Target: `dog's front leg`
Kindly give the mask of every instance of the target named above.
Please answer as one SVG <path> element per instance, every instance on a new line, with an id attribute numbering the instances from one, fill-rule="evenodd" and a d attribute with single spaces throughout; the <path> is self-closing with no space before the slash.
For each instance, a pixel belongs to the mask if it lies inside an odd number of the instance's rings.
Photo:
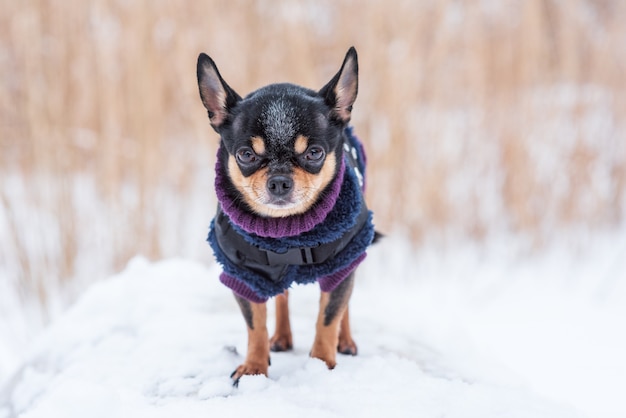
<path id="1" fill-rule="evenodd" d="M 337 351 L 342 354 L 356 356 L 357 354 L 357 347 L 352 337 L 350 329 L 349 316 L 349 307 L 346 307 L 345 311 L 342 317 L 340 325 L 339 335 Z"/>
<path id="2" fill-rule="evenodd" d="M 336 364 L 336 356 L 339 338 L 339 328 L 343 314 L 347 308 L 354 284 L 354 274 L 352 273 L 336 288 L 331 292 L 322 292 L 320 302 L 320 307 L 316 327 L 316 335 L 310 355 L 315 358 L 321 359 L 325 362 L 329 369 L 333 369 Z"/>
<path id="3" fill-rule="evenodd" d="M 271 351 L 278 352 L 291 350 L 293 347 L 293 343 L 289 317 L 288 298 L 288 292 L 286 289 L 284 293 L 276 296 L 276 327 L 274 335 L 270 339 L 270 347 Z"/>
<path id="4" fill-rule="evenodd" d="M 231 375 L 236 386 L 241 376 L 246 375 L 254 375 L 259 374 L 268 375 L 269 357 L 269 341 L 266 323 L 266 303 L 257 304 L 235 295 L 247 325 L 248 335 L 248 345 L 246 359 Z"/>

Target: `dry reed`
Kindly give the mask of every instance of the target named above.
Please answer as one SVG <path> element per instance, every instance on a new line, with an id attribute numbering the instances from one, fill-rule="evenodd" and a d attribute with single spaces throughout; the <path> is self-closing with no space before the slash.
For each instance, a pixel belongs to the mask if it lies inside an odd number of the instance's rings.
<path id="1" fill-rule="evenodd" d="M 103 270 L 120 268 L 134 253 L 154 258 L 182 253 L 189 235 L 164 233 L 183 218 L 192 195 L 213 193 L 196 187 L 198 178 L 210 178 L 212 159 L 217 142 L 198 98 L 194 68 L 197 55 L 203 50 L 213 56 L 229 83 L 242 94 L 269 82 L 286 81 L 320 88 L 336 69 L 349 45 L 359 50 L 361 85 L 353 123 L 369 149 L 369 200 L 381 230 L 404 229 L 415 242 L 452 231 L 452 236 L 483 239 L 502 230 L 542 239 L 569 228 L 615 225 L 623 219 L 626 178 L 625 132 L 626 6 L 618 0 L 540 0 L 419 2 L 408 0 L 370 2 L 317 0 L 293 1 L 96 1 L 1 0 L 0 11 L 0 168 L 3 212 L 10 228 L 3 242 L 9 247 L 24 289 L 43 300 L 50 278 L 69 279 L 76 275 L 78 259 L 96 218 L 108 232 L 107 242 L 92 243 Z M 40 208 L 54 222 L 55 243 L 34 254 L 24 235 L 46 234 L 50 225 L 40 222 L 16 224 L 16 213 L 24 207 Z M 100 218 L 81 205 L 77 177 L 93 185 Z M 24 178 L 24 193 L 13 193 L 8 176 Z M 176 219 L 164 218 L 164 207 L 175 207 Z M 211 215 L 212 205 L 199 217 Z"/>

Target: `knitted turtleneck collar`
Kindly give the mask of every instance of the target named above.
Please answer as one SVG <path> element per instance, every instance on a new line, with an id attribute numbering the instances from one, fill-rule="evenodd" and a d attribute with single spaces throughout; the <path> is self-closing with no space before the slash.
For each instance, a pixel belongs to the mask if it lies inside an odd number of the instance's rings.
<path id="1" fill-rule="evenodd" d="M 294 236 L 311 230 L 325 219 L 333 208 L 340 193 L 345 171 L 345 163 L 342 157 L 337 175 L 324 192 L 320 200 L 310 209 L 305 213 L 281 218 L 263 217 L 243 210 L 237 203 L 234 197 L 228 193 L 228 179 L 219 157 L 221 148 L 218 152 L 216 167 L 215 188 L 218 200 L 224 213 L 228 216 L 231 222 L 246 232 L 255 234 L 262 237 L 279 238 Z"/>

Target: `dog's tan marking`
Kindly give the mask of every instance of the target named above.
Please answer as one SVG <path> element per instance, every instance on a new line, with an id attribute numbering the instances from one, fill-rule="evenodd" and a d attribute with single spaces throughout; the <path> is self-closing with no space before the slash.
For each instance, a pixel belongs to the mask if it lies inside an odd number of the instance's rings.
<path id="1" fill-rule="evenodd" d="M 325 362 L 329 369 L 333 369 L 336 365 L 336 356 L 338 344 L 339 327 L 343 311 L 338 314 L 328 325 L 325 325 L 325 312 L 330 300 L 330 292 L 321 292 L 320 305 L 318 317 L 316 324 L 316 333 L 314 342 L 310 353 L 311 357 L 317 358 Z"/>
<path id="2" fill-rule="evenodd" d="M 302 191 L 303 195 L 306 194 L 306 199 L 305 206 L 301 212 L 305 212 L 318 198 L 320 193 L 334 178 L 336 170 L 336 159 L 334 153 L 329 153 L 319 174 L 313 174 L 299 168 L 294 170 L 294 182 L 296 191 Z"/>
<path id="3" fill-rule="evenodd" d="M 338 342 L 337 351 L 342 354 L 357 355 L 357 348 L 356 344 L 353 339 L 351 333 L 349 321 L 349 308 L 347 307 L 341 319 L 340 325 Z"/>
<path id="4" fill-rule="evenodd" d="M 261 155 L 265 154 L 265 143 L 264 141 L 261 137 L 255 136 L 251 138 L 251 142 L 252 148 L 257 155 Z"/>
<path id="5" fill-rule="evenodd" d="M 336 159 L 334 153 L 329 153 L 319 174 L 312 174 L 300 168 L 296 168 L 293 175 L 294 187 L 291 197 L 293 203 L 282 208 L 273 207 L 268 205 L 271 199 L 266 187 L 267 175 L 267 169 L 261 169 L 247 177 L 243 176 L 234 156 L 230 156 L 228 162 L 228 172 L 233 184 L 241 194 L 246 204 L 257 214 L 269 217 L 285 217 L 306 212 L 317 200 L 321 191 L 333 180 L 336 168 Z"/>
<path id="6" fill-rule="evenodd" d="M 248 345 L 246 359 L 234 372 L 231 377 L 236 383 L 242 375 L 254 375 L 259 374 L 268 375 L 269 359 L 269 341 L 266 323 L 267 310 L 265 302 L 260 304 L 249 302 L 250 308 L 252 312 L 252 321 L 253 327 L 247 327 L 248 333 Z"/>
<path id="7" fill-rule="evenodd" d="M 241 192 L 241 188 L 248 182 L 241 172 L 237 164 L 235 156 L 230 155 L 228 162 L 228 173 L 233 183 Z"/>
<path id="8" fill-rule="evenodd" d="M 330 370 L 336 366 L 336 356 L 339 346 L 340 323 L 343 323 L 343 317 L 347 312 L 348 304 L 354 284 L 354 274 L 351 274 L 343 281 L 331 292 L 322 292 L 320 300 L 320 305 L 318 317 L 316 325 L 316 334 L 312 350 L 311 351 L 311 356 L 323 360 Z M 342 336 L 346 338 L 349 334 L 349 326 L 347 326 Z M 356 354 L 356 351 L 350 354 Z"/>
<path id="9" fill-rule="evenodd" d="M 267 201 L 267 193 L 265 184 L 267 177 L 267 169 L 265 168 L 259 170 L 247 177 L 242 174 L 236 161 L 235 157 L 231 155 L 228 161 L 228 172 L 233 184 L 241 194 L 245 203 L 249 205 L 254 212 L 266 216 L 267 208 L 260 202 Z"/>
<path id="10" fill-rule="evenodd" d="M 271 351 L 278 352 L 291 350 L 293 347 L 293 343 L 289 317 L 288 300 L 288 291 L 283 292 L 285 293 L 276 296 L 276 327 L 274 335 L 270 339 L 270 347 Z"/>
<path id="11" fill-rule="evenodd" d="M 300 135 L 295 139 L 294 149 L 297 154 L 301 154 L 305 152 L 308 146 L 308 142 L 309 142 L 308 138 L 302 135 Z"/>

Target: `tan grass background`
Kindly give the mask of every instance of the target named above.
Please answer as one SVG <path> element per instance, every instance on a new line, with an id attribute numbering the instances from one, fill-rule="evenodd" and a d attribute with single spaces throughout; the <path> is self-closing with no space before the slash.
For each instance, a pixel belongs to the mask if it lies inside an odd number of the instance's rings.
<path id="1" fill-rule="evenodd" d="M 190 235 L 171 231 L 189 216 L 185 209 L 195 194 L 213 194 L 196 185 L 209 185 L 217 137 L 211 130 L 198 97 L 194 66 L 199 51 L 210 53 L 230 85 L 243 94 L 270 82 L 287 81 L 319 88 L 336 72 L 348 47 L 355 44 L 360 60 L 360 90 L 352 121 L 369 150 L 368 198 L 381 231 L 403 231 L 417 246 L 437 236 L 481 241 L 501 232 L 524 235 L 538 244 L 566 230 L 608 228 L 623 221 L 626 180 L 626 24 L 626 3 L 618 0 L 391 1 L 307 0 L 290 1 L 40 0 L 0 0 L 0 200 L 5 216 L 5 253 L 0 261 L 16 264 L 15 280 L 25 297 L 34 295 L 45 304 L 50 286 L 75 278 L 84 240 L 95 228 L 106 229 L 107 242 L 96 243 L 107 259 L 96 263 L 100 271 L 120 269 L 135 253 L 155 258 L 180 254 Z M 92 207 L 82 205 L 81 178 L 93 186 Z M 49 231 L 56 231 L 48 246 L 37 252 L 31 244 Z M 36 217 L 47 216 L 45 222 L 29 222 L 25 207 Z M 104 212 L 95 225 L 90 209 Z M 208 206 L 202 222 L 207 225 L 213 206 Z M 23 191 L 13 192 L 17 181 Z"/>

